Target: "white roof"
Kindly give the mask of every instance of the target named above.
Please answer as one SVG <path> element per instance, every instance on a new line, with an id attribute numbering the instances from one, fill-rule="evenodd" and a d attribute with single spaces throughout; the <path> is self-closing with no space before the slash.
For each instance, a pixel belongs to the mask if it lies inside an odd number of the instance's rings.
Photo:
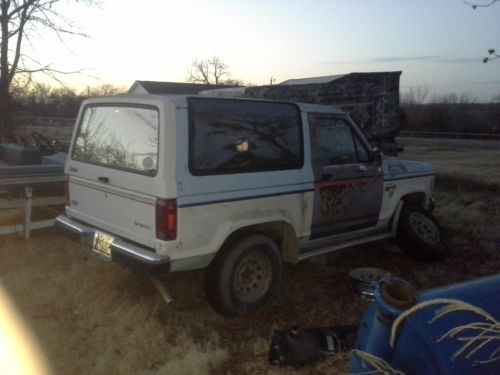
<path id="1" fill-rule="evenodd" d="M 290 79 L 283 82 L 279 83 L 279 85 L 297 85 L 316 84 L 320 84 L 329 83 L 345 76 L 345 74 L 340 74 L 342 75 L 335 75 L 316 77 L 297 79 Z"/>
<path id="2" fill-rule="evenodd" d="M 85 100 L 83 104 L 114 103 L 112 104 L 121 103 L 135 103 L 149 105 L 161 105 L 161 103 L 173 103 L 178 108 L 186 108 L 187 104 L 187 98 L 192 97 L 200 97 L 200 95 L 174 95 L 140 94 L 125 94 L 127 95 L 101 97 L 97 97 Z M 297 102 L 293 102 L 299 106 L 302 111 L 309 112 L 339 113 L 343 113 L 343 111 L 337 107 L 332 105 L 325 105 Z M 237 98 L 238 100 L 247 101 L 257 101 L 266 102 L 266 101 L 273 102 L 271 100 L 248 98 Z"/>
<path id="3" fill-rule="evenodd" d="M 200 91 L 199 94 L 201 96 L 217 97 L 226 98 L 243 98 L 244 96 L 245 91 L 246 87 L 229 87 L 231 88 L 216 89 Z"/>

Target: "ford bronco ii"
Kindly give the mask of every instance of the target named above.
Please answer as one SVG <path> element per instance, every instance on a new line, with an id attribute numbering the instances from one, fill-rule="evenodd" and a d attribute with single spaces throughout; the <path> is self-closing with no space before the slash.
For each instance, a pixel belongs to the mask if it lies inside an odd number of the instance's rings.
<path id="1" fill-rule="evenodd" d="M 370 146 L 359 129 L 345 113 L 331 106 L 260 100 L 175 96 L 130 95 L 86 100 L 81 106 L 66 164 L 68 199 L 64 215 L 57 217 L 56 225 L 77 236 L 81 242 L 99 256 L 148 273 L 161 273 L 205 268 L 205 291 L 211 306 L 225 316 L 236 316 L 256 309 L 270 301 L 278 290 L 283 262 L 297 263 L 302 260 L 359 244 L 385 239 L 394 238 L 402 249 L 419 258 L 436 259 L 444 257 L 447 251 L 446 239 L 441 228 L 430 212 L 434 174 L 430 164 L 384 158 Z"/>

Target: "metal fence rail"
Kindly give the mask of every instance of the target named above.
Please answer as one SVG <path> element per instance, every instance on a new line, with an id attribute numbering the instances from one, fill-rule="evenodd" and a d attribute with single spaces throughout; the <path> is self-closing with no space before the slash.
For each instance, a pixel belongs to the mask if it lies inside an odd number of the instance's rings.
<path id="1" fill-rule="evenodd" d="M 6 225 L 0 227 L 0 235 L 20 232 L 24 232 L 25 239 L 29 239 L 31 230 L 49 227 L 54 225 L 54 219 L 43 220 L 39 221 L 32 221 L 32 207 L 43 206 L 63 205 L 65 202 L 65 197 L 61 195 L 34 197 L 33 192 L 35 187 L 49 183 L 62 184 L 65 179 L 64 173 L 45 176 L 33 175 L 19 176 L 15 178 L 8 178 L 5 176 L 0 177 L 0 210 L 20 209 L 24 209 L 24 224 Z M 24 191 L 24 198 L 11 198 L 7 189 L 14 186 L 21 187 Z"/>
<path id="2" fill-rule="evenodd" d="M 419 131 L 400 131 L 398 134 L 399 137 L 411 137 L 434 138 L 452 138 L 469 139 L 492 140 L 500 140 L 500 134 L 480 133 L 475 133 L 453 132 L 441 132 Z"/>
<path id="3" fill-rule="evenodd" d="M 25 198 L 21 199 L 20 198 L 16 199 L 0 198 L 0 210 L 18 209 L 23 207 L 24 211 L 24 224 L 12 224 L 0 226 L 0 235 L 24 232 L 25 239 L 29 239 L 31 230 L 37 229 L 41 229 L 53 226 L 55 221 L 55 218 L 35 221 L 31 221 L 32 207 L 62 205 L 66 202 L 64 196 L 37 197 L 33 197 L 33 193 L 32 188 L 26 187 L 25 194 Z"/>
<path id="4" fill-rule="evenodd" d="M 71 140 L 75 119 L 67 118 L 43 117 L 36 117 L 25 116 L 21 117 L 14 117 L 13 121 L 15 125 L 14 132 L 16 136 L 27 137 L 34 131 L 40 133 L 50 140 L 56 140 L 60 142 L 68 142 Z"/>
<path id="5" fill-rule="evenodd" d="M 72 128 L 75 122 L 74 118 L 45 117 L 26 116 L 14 116 L 13 121 L 16 126 L 33 126 L 42 127 L 46 126 L 57 127 L 70 127 Z"/>

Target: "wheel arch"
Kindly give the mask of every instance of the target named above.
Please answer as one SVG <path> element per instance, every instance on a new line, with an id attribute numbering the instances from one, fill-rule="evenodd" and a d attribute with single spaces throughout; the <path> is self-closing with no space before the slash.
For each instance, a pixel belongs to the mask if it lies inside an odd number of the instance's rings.
<path id="1" fill-rule="evenodd" d="M 298 248 L 299 250 L 298 240 L 294 229 L 292 225 L 284 221 L 273 221 L 271 222 L 261 223 L 238 228 L 231 233 L 222 244 L 221 248 L 234 245 L 239 240 L 244 237 L 254 234 L 261 234 L 266 236 L 275 241 L 280 251 L 283 261 L 294 264 L 298 263 Z"/>
<path id="2" fill-rule="evenodd" d="M 419 192 L 415 192 L 409 193 L 401 197 L 401 202 L 402 200 L 405 206 L 420 207 L 425 208 L 428 199 L 426 194 L 424 194 L 426 193 L 421 191 Z"/>
<path id="3" fill-rule="evenodd" d="M 421 207 L 425 209 L 428 198 L 425 192 L 419 191 L 414 191 L 416 192 L 411 192 L 404 195 L 400 198 L 395 208 L 391 218 L 390 224 L 390 228 L 391 232 L 395 235 L 396 233 L 400 218 L 401 211 L 404 206 L 411 207 Z"/>

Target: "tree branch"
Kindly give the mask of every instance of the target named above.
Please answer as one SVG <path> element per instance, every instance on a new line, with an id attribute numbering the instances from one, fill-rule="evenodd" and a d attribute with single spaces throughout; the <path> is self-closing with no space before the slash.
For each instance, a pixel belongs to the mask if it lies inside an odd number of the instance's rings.
<path id="1" fill-rule="evenodd" d="M 21 50 L 22 35 L 24 30 L 24 27 L 28 19 L 27 17 L 28 9 L 26 6 L 23 10 L 21 15 L 18 29 L 19 31 L 16 43 L 16 47 L 14 56 L 14 60 L 12 64 L 8 79 L 8 84 L 10 85 L 14 77 L 18 64 L 20 58 Z"/>
<path id="2" fill-rule="evenodd" d="M 489 50 L 488 48 L 488 54 L 490 54 L 482 59 L 483 63 L 487 63 L 489 61 L 495 60 L 500 58 L 500 56 L 494 49 L 490 48 Z M 464 1 L 465 4 L 469 6 L 474 10 L 479 7 L 488 7 L 500 1 L 500 0 L 491 0 L 487 3 L 481 4 L 474 3 L 470 3 L 466 1 Z"/>
<path id="3" fill-rule="evenodd" d="M 51 64 L 43 65 L 30 57 L 31 62 L 35 63 L 38 67 L 26 68 L 26 56 L 21 54 L 23 42 L 27 41 L 31 45 L 30 36 L 39 32 L 42 38 L 46 28 L 55 33 L 60 42 L 64 44 L 64 35 L 89 37 L 88 35 L 80 31 L 75 23 L 56 10 L 55 5 L 62 0 L 0 0 L 1 7 L 0 12 L 0 23 L 2 27 L 2 34 L 0 40 L 1 51 L 0 62 L 0 91 L 6 93 L 14 79 L 16 74 L 23 74 L 28 75 L 40 72 L 53 74 L 67 74 L 78 73 L 82 71 L 66 72 L 51 68 Z M 93 5 L 100 6 L 100 0 L 79 0 L 87 6 Z M 15 48 L 9 49 L 9 39 Z"/>
<path id="4" fill-rule="evenodd" d="M 54 73 L 66 75 L 73 74 L 75 74 L 83 72 L 83 68 L 75 71 L 62 71 L 57 69 L 51 68 L 52 64 L 51 64 L 35 69 L 19 69 L 15 72 L 23 74 L 24 73 L 28 74 L 39 73 Z"/>
<path id="5" fill-rule="evenodd" d="M 497 52 L 493 49 L 489 49 L 488 52 L 488 56 L 484 57 L 482 61 L 484 62 L 482 63 L 486 63 L 489 61 L 495 60 L 500 58 L 500 54 L 496 53 Z"/>
<path id="6" fill-rule="evenodd" d="M 470 3 L 466 1 L 464 1 L 465 4 L 471 7 L 475 10 L 476 8 L 481 7 L 488 7 L 499 1 L 500 1 L 500 0 L 490 0 L 490 2 L 488 3 L 480 4 L 474 3 Z"/>
<path id="7" fill-rule="evenodd" d="M 17 1 L 14 1 L 14 8 L 7 16 L 8 19 L 12 19 L 16 14 L 21 12 L 24 9 L 29 7 L 34 4 L 36 0 L 25 0 L 21 5 L 17 5 Z"/>

